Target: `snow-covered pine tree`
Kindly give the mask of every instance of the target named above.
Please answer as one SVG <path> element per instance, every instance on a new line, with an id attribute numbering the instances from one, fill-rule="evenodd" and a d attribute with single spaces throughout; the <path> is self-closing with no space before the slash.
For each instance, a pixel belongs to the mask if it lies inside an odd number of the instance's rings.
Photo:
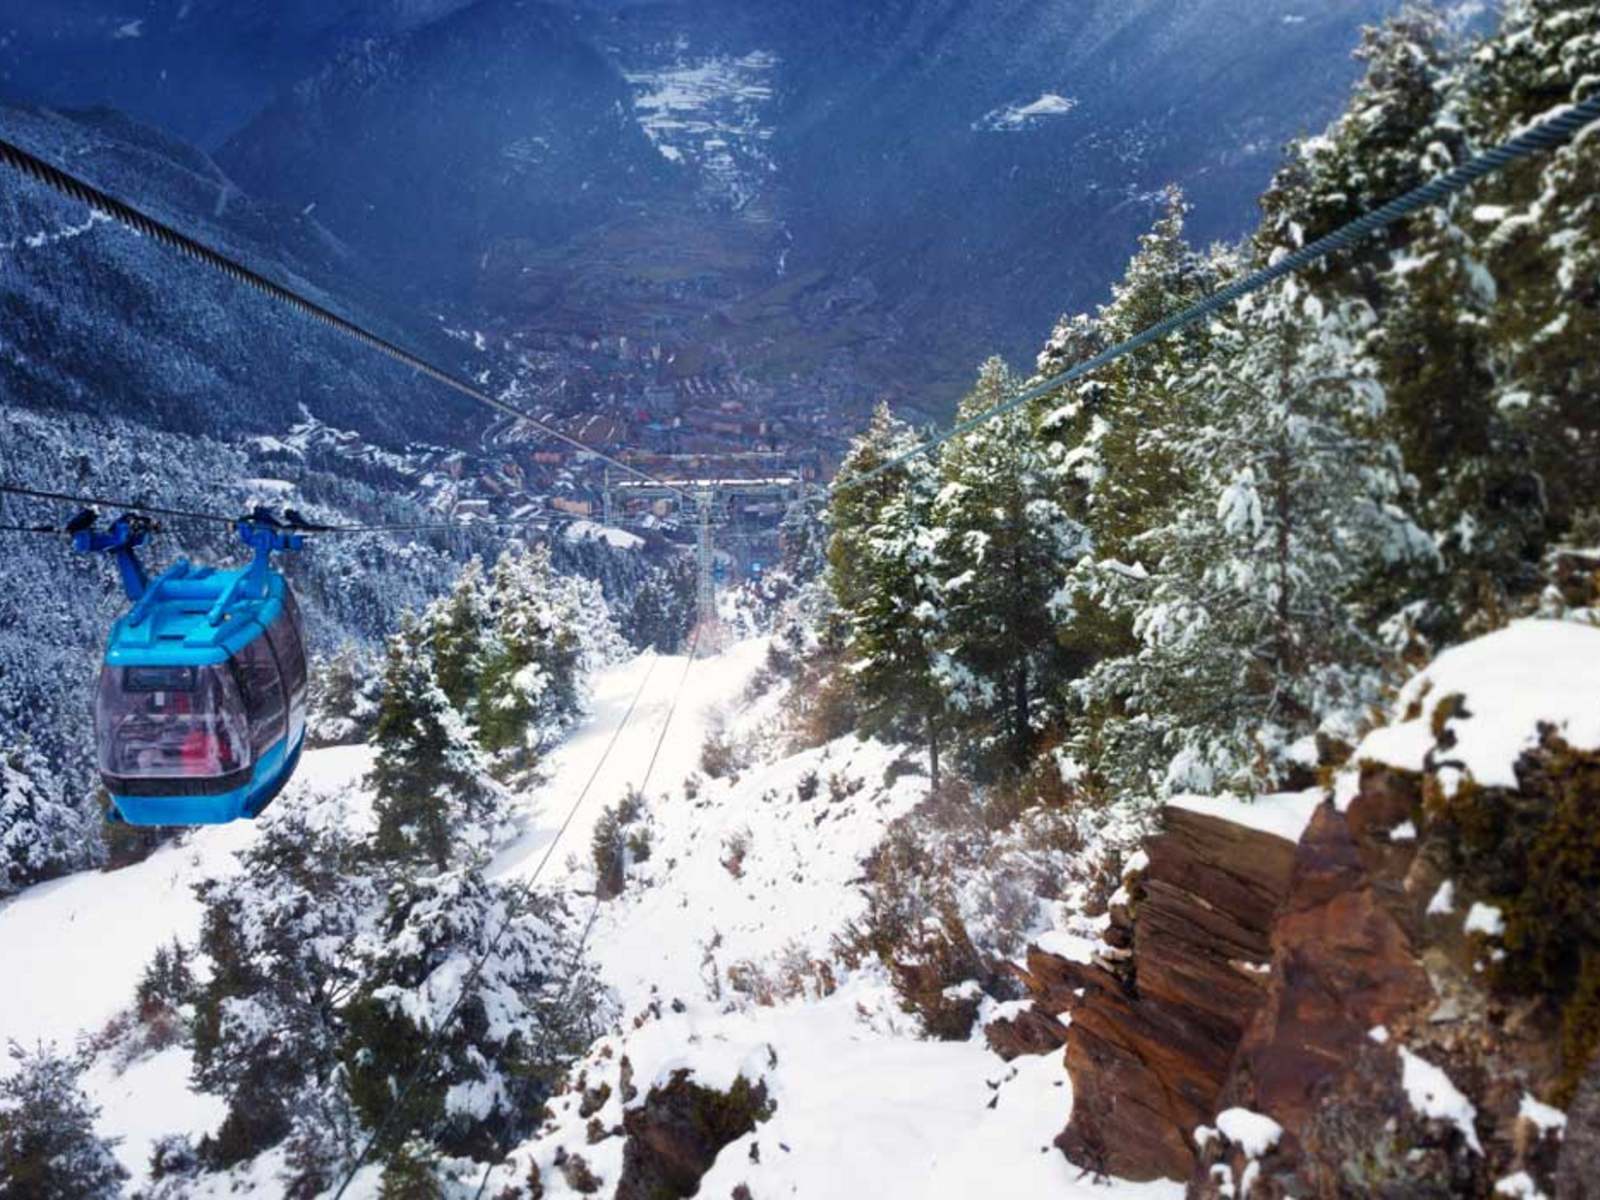
<path id="1" fill-rule="evenodd" d="M 486 882 L 476 870 L 466 870 L 431 878 L 401 880 L 391 888 L 383 918 L 360 945 L 362 988 L 340 1011 L 346 1028 L 341 1054 L 348 1097 L 368 1128 L 384 1127 L 386 1155 L 417 1135 L 447 1153 L 486 1157 L 503 1152 L 529 1133 L 560 1071 L 608 1014 L 587 967 L 574 961 L 571 945 L 547 901 L 529 898 L 520 888 Z M 408 1078 L 432 1036 L 430 1067 L 396 1110 L 398 1081 Z M 448 1026 L 443 1023 L 459 1001 L 460 1008 Z"/>
<path id="2" fill-rule="evenodd" d="M 1495 380 L 1487 402 L 1505 429 L 1503 442 L 1526 466 L 1524 491 L 1504 498 L 1501 509 L 1517 503 L 1541 519 L 1524 546 L 1518 583 L 1524 593 L 1538 587 L 1536 572 L 1527 569 L 1548 542 L 1565 534 L 1577 513 L 1600 502 L 1600 361 L 1592 350 L 1600 338 L 1600 200 L 1594 181 L 1600 174 L 1600 140 L 1592 131 L 1565 146 L 1504 172 L 1476 189 L 1462 221 L 1470 226 L 1488 278 L 1493 281 L 1493 304 L 1481 333 Z M 1505 6 L 1501 30 L 1474 54 L 1460 89 L 1462 121 L 1480 144 L 1498 143 L 1559 107 L 1600 93 L 1600 27 L 1593 4 L 1578 0 L 1513 0 Z M 1493 507 L 1485 515 L 1485 525 L 1504 517 Z"/>
<path id="3" fill-rule="evenodd" d="M 377 718 L 381 677 L 374 662 L 352 642 L 345 640 L 331 656 L 316 658 L 311 665 L 308 706 L 307 734 L 308 746 L 312 748 L 361 743 L 370 735 Z"/>
<path id="4" fill-rule="evenodd" d="M 1065 573 L 1089 547 L 1084 527 L 1069 515 L 1061 501 L 1056 463 L 1037 434 L 1034 412 L 1025 406 L 988 421 L 946 444 L 939 462 L 940 484 L 932 511 L 932 538 L 940 560 L 939 599 L 933 607 L 942 635 L 937 673 L 953 716 L 976 760 L 989 767 L 1023 771 L 1029 765 L 1038 731 L 1059 714 L 1059 684 L 1074 674 L 1079 664 L 1060 645 L 1048 609 Z M 1013 396 L 1019 384 L 1002 361 L 993 358 L 983 365 L 974 389 L 960 406 L 958 417 L 971 417 Z"/>
<path id="5" fill-rule="evenodd" d="M 458 574 L 449 594 L 430 605 L 423 618 L 436 677 L 443 692 L 460 713 L 468 713 L 477 693 L 483 658 L 483 642 L 491 621 L 482 560 L 474 556 Z"/>
<path id="6" fill-rule="evenodd" d="M 480 742 L 494 760 L 495 770 L 503 778 L 530 770 L 538 756 L 577 712 L 583 649 L 572 619 L 577 615 L 552 568 L 548 549 L 541 546 L 526 550 L 509 550 L 500 556 L 492 572 L 490 594 L 495 627 L 487 641 L 475 716 Z"/>
<path id="7" fill-rule="evenodd" d="M 374 735 L 376 754 L 367 782 L 374 792 L 378 822 L 371 851 L 381 859 L 442 871 L 485 852 L 501 792 L 486 775 L 486 764 L 467 726 L 438 683 L 420 625 L 408 614 L 388 645 L 382 702 Z"/>
<path id="8" fill-rule="evenodd" d="M 855 565 L 856 576 L 869 582 L 843 616 L 847 622 L 846 661 L 861 705 L 858 728 L 863 733 L 922 739 L 928 749 L 931 782 L 937 790 L 941 774 L 941 745 L 945 736 L 946 700 L 939 673 L 943 604 L 937 536 L 931 525 L 938 480 L 936 465 L 924 456 L 909 460 L 899 472 L 901 488 L 886 499 L 860 537 L 860 552 L 866 557 Z"/>
<path id="9" fill-rule="evenodd" d="M 96 1135 L 95 1122 L 100 1112 L 84 1094 L 79 1083 L 82 1065 L 45 1047 L 28 1052 L 13 1042 L 9 1049 L 14 1066 L 0 1081 L 0 1200 L 111 1200 L 122 1195 L 122 1182 L 128 1177 L 113 1152 L 114 1142 Z"/>
<path id="10" fill-rule="evenodd" d="M 695 577 L 692 559 L 686 555 L 678 555 L 663 564 L 654 567 L 636 589 L 631 604 L 624 612 L 623 631 L 632 645 L 642 649 L 653 648 L 662 653 L 677 653 L 692 627 L 695 608 Z"/>
<path id="11" fill-rule="evenodd" d="M 1121 360 L 1052 400 L 1039 422 L 1055 476 L 1059 501 L 1087 530 L 1092 553 L 1088 561 L 1106 567 L 1083 588 L 1068 587 L 1054 599 L 1062 643 L 1083 661 L 1130 651 L 1132 613 L 1114 604 L 1116 578 L 1150 548 L 1133 549 L 1133 542 L 1155 524 L 1188 483 L 1180 435 L 1190 381 L 1206 360 L 1211 340 L 1210 328 L 1192 327 Z M 1197 301 L 1217 287 L 1235 266 L 1225 251 L 1198 255 L 1184 238 L 1186 204 L 1178 188 L 1164 192 L 1162 212 L 1140 243 L 1110 301 L 1093 316 L 1063 317 L 1038 360 L 1038 379 L 1055 375 Z"/>
<path id="12" fill-rule="evenodd" d="M 915 431 L 895 416 L 886 401 L 877 405 L 868 427 L 853 440 L 837 471 L 827 513 L 827 582 L 837 604 L 846 612 L 855 610 L 874 587 L 870 536 L 883 509 L 901 494 L 906 476 L 902 465 L 859 483 L 855 480 L 880 468 L 916 445 Z"/>
<path id="13" fill-rule="evenodd" d="M 779 525 L 780 563 L 782 570 L 799 586 L 817 577 L 826 564 L 827 534 L 823 506 L 813 495 L 808 496 L 789 505 Z"/>
<path id="14" fill-rule="evenodd" d="M 1441 119 L 1449 75 L 1458 56 L 1446 19 L 1429 4 L 1409 4 L 1385 22 L 1364 29 L 1356 56 L 1367 68 L 1345 109 L 1323 134 L 1292 143 L 1285 162 L 1260 200 L 1263 217 L 1253 240 L 1258 259 L 1311 242 L 1451 167 L 1464 148 L 1463 130 L 1451 120 Z M 1359 292 L 1363 275 L 1348 269 L 1352 263 L 1382 264 L 1388 250 L 1405 244 L 1410 230 L 1397 226 L 1386 237 L 1334 255 L 1304 276 L 1319 284 Z"/>
<path id="15" fill-rule="evenodd" d="M 240 871 L 200 882 L 195 891 L 204 906 L 200 948 L 210 967 L 195 996 L 194 1079 L 198 1089 L 225 1098 L 229 1109 L 222 1125 L 200 1145 L 201 1157 L 212 1167 L 225 1168 L 253 1156 L 288 1137 L 302 1108 L 319 1108 L 333 1075 L 340 1036 L 337 1008 L 358 984 L 354 945 L 368 913 L 383 902 L 380 888 L 371 877 L 365 848 L 345 832 L 342 819 L 314 825 L 296 808 L 275 809 L 255 843 L 239 855 Z"/>
<path id="16" fill-rule="evenodd" d="M 1102 710 L 1092 768 L 1117 791 L 1134 797 L 1223 788 L 1250 792 L 1316 760 L 1301 739 L 1316 732 L 1347 740 L 1380 694 L 1386 664 L 1373 632 L 1381 615 L 1367 601 L 1369 583 L 1392 570 L 1422 571 L 1435 561 L 1434 546 L 1403 509 L 1411 488 L 1395 446 L 1373 432 L 1383 415 L 1383 393 L 1366 346 L 1375 318 L 1363 302 L 1352 300 L 1331 311 L 1291 281 L 1242 311 L 1219 339 L 1210 367 L 1196 380 L 1179 434 L 1185 474 L 1195 483 L 1173 503 L 1165 519 L 1132 543 L 1151 566 L 1100 581 L 1134 607 L 1135 652 L 1102 661 L 1075 689 L 1085 708 Z"/>
<path id="17" fill-rule="evenodd" d="M 28 744 L 7 750 L 0 747 L 0 899 L 34 883 L 75 870 L 93 861 L 99 834 L 83 810 L 68 805 L 56 777 L 41 755 Z"/>

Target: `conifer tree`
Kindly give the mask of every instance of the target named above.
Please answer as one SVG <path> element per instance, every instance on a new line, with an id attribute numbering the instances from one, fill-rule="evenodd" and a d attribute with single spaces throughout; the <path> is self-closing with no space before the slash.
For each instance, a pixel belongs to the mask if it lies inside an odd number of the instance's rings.
<path id="1" fill-rule="evenodd" d="M 915 446 L 917 438 L 908 425 L 897 419 L 886 402 L 878 404 L 868 428 L 854 440 L 836 475 L 827 515 L 828 539 L 826 554 L 828 584 L 838 605 L 847 612 L 856 610 L 867 598 L 875 584 L 870 539 L 882 511 L 901 494 L 907 478 L 904 466 L 893 468 L 860 483 L 855 480 L 875 471 Z"/>
<path id="2" fill-rule="evenodd" d="M 1121 360 L 1052 400 L 1039 421 L 1057 484 L 1057 496 L 1068 514 L 1085 526 L 1093 558 L 1114 574 L 1137 566 L 1152 548 L 1135 540 L 1156 523 L 1189 485 L 1181 431 L 1193 378 L 1207 360 L 1212 336 L 1210 328 L 1189 328 Z M 1164 192 L 1162 213 L 1140 243 L 1110 301 L 1093 316 L 1063 318 L 1037 362 L 1040 377 L 1052 376 L 1203 298 L 1233 272 L 1234 264 L 1224 251 L 1202 257 L 1185 240 L 1185 199 L 1176 187 Z M 1085 590 L 1069 586 L 1054 598 L 1062 644 L 1083 661 L 1130 651 L 1132 614 L 1113 604 L 1114 596 L 1094 585 Z"/>
<path id="3" fill-rule="evenodd" d="M 847 650 L 861 707 L 859 725 L 861 732 L 922 739 L 928 748 L 931 781 L 937 790 L 941 776 L 941 748 L 946 722 L 944 689 L 938 674 L 943 617 L 938 538 L 930 527 L 937 482 L 936 467 L 926 456 L 908 460 L 901 472 L 902 490 L 887 499 L 858 541 L 865 560 L 857 564 L 857 575 L 870 581 L 845 614 L 848 624 Z"/>
<path id="4" fill-rule="evenodd" d="M 209 974 L 195 990 L 194 1079 L 199 1090 L 224 1098 L 228 1112 L 220 1127 L 200 1144 L 200 1155 L 210 1166 L 226 1168 L 256 1155 L 289 1135 L 303 1097 L 326 1086 L 335 1066 L 339 1033 L 338 1004 L 354 985 L 356 964 L 351 948 L 367 912 L 382 901 L 361 846 L 337 821 L 326 828 L 310 824 L 299 810 L 286 809 L 265 824 L 260 838 L 240 855 L 240 871 L 200 883 L 195 890 L 204 907 L 200 948 L 211 964 Z"/>
<path id="5" fill-rule="evenodd" d="M 126 1174 L 113 1153 L 114 1142 L 97 1136 L 94 1127 L 99 1111 L 84 1094 L 79 1083 L 80 1065 L 43 1047 L 29 1053 L 13 1042 L 9 1048 L 14 1067 L 0 1082 L 0 1200 L 110 1200 L 121 1195 Z"/>
<path id="6" fill-rule="evenodd" d="M 532 768 L 540 751 L 577 711 L 582 649 L 570 592 L 564 594 L 553 573 L 548 548 L 540 546 L 527 551 L 506 551 L 494 565 L 490 594 L 495 626 L 487 645 L 476 708 L 476 721 L 483 748 L 496 757 L 498 770 L 514 773 Z"/>
<path id="7" fill-rule="evenodd" d="M 357 744 L 370 734 L 378 713 L 377 695 L 379 681 L 375 668 L 355 645 L 346 640 L 332 656 L 317 658 L 311 666 L 307 732 L 308 742 L 311 747 Z"/>
<path id="8" fill-rule="evenodd" d="M 44 758 L 28 745 L 8 750 L 0 747 L 0 899 L 32 884 L 75 869 L 86 861 L 86 849 L 95 835 L 84 814 L 68 805 Z"/>
<path id="9" fill-rule="evenodd" d="M 1182 432 L 1184 471 L 1196 483 L 1176 500 L 1165 519 L 1134 541 L 1151 567 L 1115 572 L 1093 564 L 1101 593 L 1133 611 L 1134 652 L 1102 661 L 1076 690 L 1088 707 L 1101 706 L 1094 767 L 1119 790 L 1135 796 L 1223 788 L 1249 791 L 1282 778 L 1304 736 L 1321 731 L 1348 739 L 1384 683 L 1382 650 L 1372 633 L 1381 615 L 1367 603 L 1369 581 L 1395 570 L 1423 573 L 1434 560 L 1434 545 L 1405 512 L 1411 486 L 1395 447 L 1373 431 L 1383 416 L 1383 393 L 1365 344 L 1374 322 L 1370 308 L 1355 300 L 1330 313 L 1292 281 L 1252 307 L 1221 339 L 1213 364 L 1197 379 Z"/>
<path id="10" fill-rule="evenodd" d="M 381 1149 L 391 1155 L 416 1136 L 448 1153 L 484 1156 L 503 1152 L 531 1131 L 549 1088 L 578 1043 L 574 1033 L 604 1019 L 608 1012 L 587 969 L 574 962 L 569 942 L 544 901 L 533 901 L 520 889 L 487 882 L 471 868 L 433 877 L 397 880 L 390 889 L 379 923 L 357 945 L 361 985 L 340 1009 L 344 1033 L 339 1053 L 345 1090 L 358 1115 L 371 1128 L 385 1127 Z M 397 1081 L 410 1076 L 419 1053 L 431 1042 L 434 1067 L 398 1102 Z"/>
<path id="11" fill-rule="evenodd" d="M 942 657 L 936 670 L 951 707 L 984 763 L 1021 772 L 1028 766 L 1039 730 L 1057 715 L 1057 688 L 1078 666 L 1062 650 L 1048 613 L 1065 573 L 1089 547 L 1083 526 L 1068 515 L 1059 497 L 1056 465 L 1036 434 L 1033 412 L 1021 407 L 986 422 L 945 445 L 940 461 L 940 485 L 932 510 L 940 572 Z M 957 413 L 963 419 L 991 408 L 1015 394 L 1018 383 L 999 359 L 983 365 L 975 388 Z"/>
<path id="12" fill-rule="evenodd" d="M 490 617 L 482 561 L 475 555 L 460 572 L 449 594 L 430 607 L 424 619 L 436 676 L 445 695 L 459 712 L 466 713 L 477 692 L 479 675 L 482 668 L 483 640 L 490 623 Z"/>
<path id="13" fill-rule="evenodd" d="M 382 701 L 374 738 L 376 754 L 367 782 L 375 793 L 378 821 L 372 851 L 382 859 L 446 870 L 460 854 L 482 849 L 481 826 L 492 818 L 498 795 L 484 778 L 485 764 L 466 726 L 436 680 L 420 626 L 408 615 L 388 644 Z"/>

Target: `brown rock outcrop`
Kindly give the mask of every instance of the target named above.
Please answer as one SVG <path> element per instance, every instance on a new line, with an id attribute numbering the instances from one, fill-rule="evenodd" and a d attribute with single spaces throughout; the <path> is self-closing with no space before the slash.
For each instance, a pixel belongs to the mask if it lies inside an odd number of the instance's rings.
<path id="1" fill-rule="evenodd" d="M 1256 1164 L 1220 1138 L 1205 1150 L 1190 1182 L 1190 1200 L 1235 1196 L 1248 1171 L 1251 1198 L 1338 1197 L 1361 1195 L 1491 1197 L 1501 1180 L 1524 1176 L 1537 1187 L 1572 1196 L 1600 1195 L 1600 1179 L 1575 1180 L 1596 1160 L 1579 1135 L 1565 1149 L 1555 1133 L 1523 1115 L 1524 1097 L 1550 1097 L 1559 1072 L 1558 1023 L 1546 998 L 1499 995 L 1487 984 L 1486 947 L 1461 928 L 1472 881 L 1458 876 L 1454 900 L 1429 913 L 1452 853 L 1447 822 L 1428 823 L 1424 777 L 1368 764 L 1347 812 L 1326 804 L 1318 810 L 1298 847 L 1292 881 L 1272 930 L 1272 971 L 1267 996 L 1245 1033 L 1216 1108 L 1242 1107 L 1267 1115 L 1284 1128 L 1280 1141 Z M 1428 1117 L 1405 1091 L 1406 1054 L 1440 1070 L 1469 1103 L 1471 1117 Z M 1526 756 L 1521 772 L 1526 786 L 1543 777 L 1545 752 Z"/>
<path id="2" fill-rule="evenodd" d="M 1032 952 L 1024 979 L 1041 1010 L 1062 1002 L 1071 1019 L 1066 1035 L 1066 1065 L 1075 1089 L 1071 1122 L 1056 1143 L 1077 1165 L 1129 1179 L 1188 1178 L 1197 1160 L 1192 1131 L 1212 1117 L 1243 1030 L 1264 1000 L 1272 921 L 1290 882 L 1295 845 L 1279 837 L 1189 810 L 1168 807 L 1162 833 L 1147 844 L 1148 868 L 1136 891 L 1131 956 L 1089 967 Z"/>
<path id="3" fill-rule="evenodd" d="M 696 1195 L 703 1176 L 725 1146 L 750 1132 L 774 1111 L 764 1083 L 751 1083 L 741 1075 L 727 1093 L 694 1084 L 688 1070 L 679 1070 L 664 1084 L 652 1088 L 641 1105 L 628 1109 L 623 1120 L 627 1138 L 615 1200 L 659 1200 Z"/>

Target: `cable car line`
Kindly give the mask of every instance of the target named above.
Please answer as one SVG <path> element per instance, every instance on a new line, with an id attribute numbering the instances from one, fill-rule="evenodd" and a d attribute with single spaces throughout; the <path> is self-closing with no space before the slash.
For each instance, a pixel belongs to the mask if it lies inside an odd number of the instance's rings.
<path id="1" fill-rule="evenodd" d="M 76 504 L 86 508 L 111 509 L 233 526 L 238 517 L 161 507 L 135 502 L 36 489 L 10 484 L 0 483 L 0 493 L 41 500 Z M 43 532 L 59 532 L 46 528 Z"/>
<path id="2" fill-rule="evenodd" d="M 444 1017 L 430 1033 L 413 1069 L 400 1088 L 383 1119 L 368 1137 L 334 1195 L 334 1200 L 340 1200 L 417 1083 L 421 1081 L 437 1051 L 440 1040 L 460 1011 L 477 980 L 498 947 L 516 914 L 515 906 L 509 905 L 500 927 L 469 970 L 455 1001 Z M 579 793 L 533 871 L 514 885 L 525 900 L 531 898 L 534 887 L 587 798 L 633 715 L 660 658 L 654 652 L 645 674 Z M 697 648 L 699 633 L 698 628 L 691 641 L 685 671 L 673 696 L 662 737 L 675 712 Z M 563 1002 L 572 978 L 570 972 L 562 993 Z M 595 917 L 592 912 L 584 938 Z"/>
<path id="3" fill-rule="evenodd" d="M 0 161 L 46 186 L 101 213 L 137 233 L 157 241 L 300 313 L 353 339 L 490 409 L 528 424 L 540 432 L 639 479 L 670 488 L 688 502 L 689 495 L 636 466 L 594 448 L 504 400 L 490 394 L 395 343 L 295 291 L 263 275 L 235 259 L 120 200 L 7 140 L 0 139 Z"/>
<path id="4" fill-rule="evenodd" d="M 680 679 L 674 699 L 662 724 L 653 750 L 637 789 L 638 794 L 644 795 L 664 744 L 695 657 L 701 630 L 697 625 L 692 637 L 683 675 Z M 569 962 L 564 985 L 556 1006 L 558 1013 L 565 1004 L 577 976 L 578 965 L 597 920 L 602 902 L 598 886 L 582 933 Z M 475 1196 L 481 1197 L 494 1170 L 506 1157 L 487 1164 Z M 541 1053 L 548 1047 L 547 1026 L 541 1030 L 540 1047 Z"/>
<path id="5" fill-rule="evenodd" d="M 296 524 L 294 510 L 286 510 L 292 517 L 283 523 L 283 527 L 297 533 L 322 536 L 368 533 L 450 532 L 486 528 L 521 528 L 544 524 L 539 520 L 515 520 L 508 518 L 475 518 L 466 522 L 427 522 L 383 524 L 329 525 L 301 520 Z M 14 485 L 0 484 L 0 493 L 42 500 L 77 504 L 85 508 L 114 510 L 234 526 L 240 517 L 158 507 L 136 502 L 26 488 Z M 67 528 L 44 525 L 0 525 L 0 532 L 24 532 L 42 534 L 58 534 L 70 532 Z"/>
<path id="6" fill-rule="evenodd" d="M 1143 347 L 1193 324 L 1338 250 L 1349 248 L 1416 212 L 1438 204 L 1513 163 L 1570 142 L 1600 118 L 1599 92 L 1528 128 L 1505 143 L 1482 152 L 1461 165 L 1348 222 L 1331 233 L 1166 318 L 1061 373 L 1048 378 L 859 475 L 833 482 L 826 491 L 830 496 L 857 487 L 1004 414 L 1045 397 Z"/>

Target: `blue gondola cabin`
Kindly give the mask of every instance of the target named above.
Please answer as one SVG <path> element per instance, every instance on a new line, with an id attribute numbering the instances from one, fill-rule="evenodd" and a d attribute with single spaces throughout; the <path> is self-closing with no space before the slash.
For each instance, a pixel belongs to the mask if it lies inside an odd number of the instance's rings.
<path id="1" fill-rule="evenodd" d="M 91 535 L 117 557 L 133 606 L 112 628 L 97 691 L 95 721 L 100 773 L 114 808 L 109 817 L 137 825 L 216 824 L 258 815 L 285 785 L 298 763 L 304 739 L 307 681 L 303 623 L 290 587 L 266 562 L 272 549 L 295 548 L 287 535 L 241 523 L 241 532 L 257 549 L 256 562 L 237 570 L 220 570 L 180 560 L 154 580 L 145 581 L 126 531 Z"/>

